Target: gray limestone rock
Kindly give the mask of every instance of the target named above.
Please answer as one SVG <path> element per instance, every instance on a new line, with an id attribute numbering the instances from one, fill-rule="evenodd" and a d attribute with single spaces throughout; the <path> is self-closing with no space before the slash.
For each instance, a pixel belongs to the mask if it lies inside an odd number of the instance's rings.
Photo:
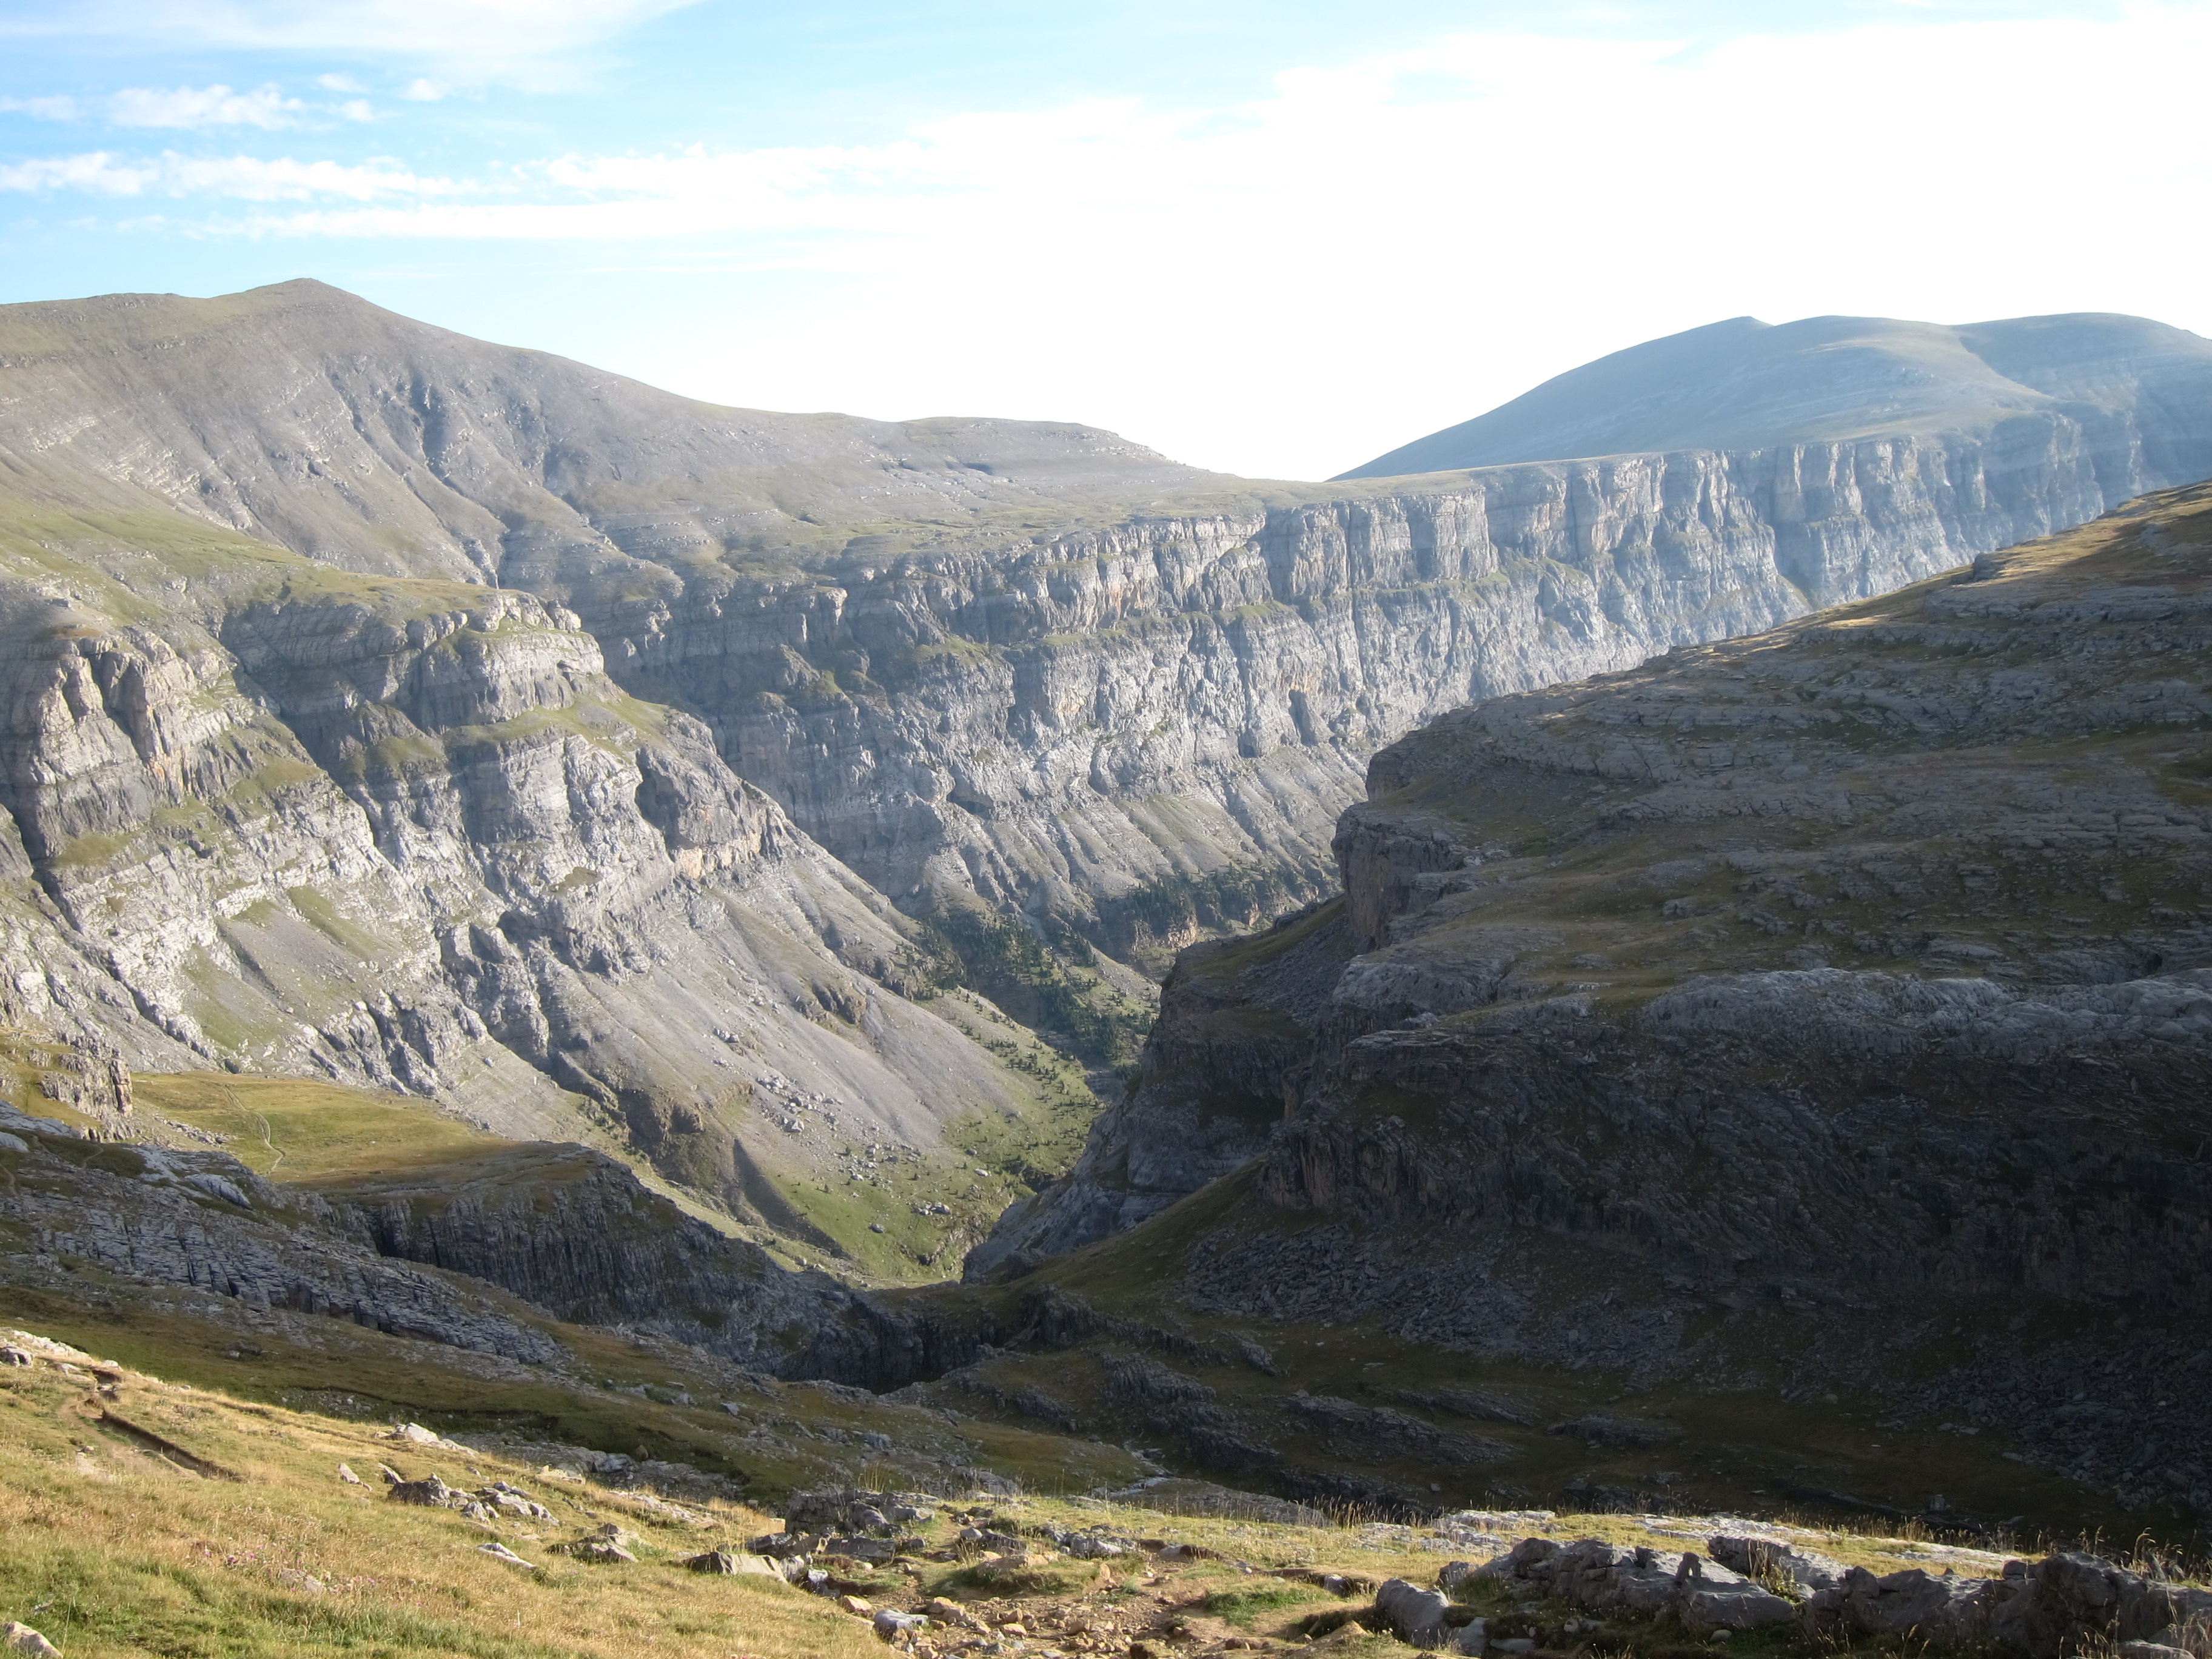
<path id="1" fill-rule="evenodd" d="M 1332 828 L 1376 748 L 1455 705 L 1589 674 L 1923 577 L 2198 471 L 2202 401 L 2156 392 L 2158 356 L 2126 329 L 2050 360 L 2033 322 L 1967 330 L 1958 349 L 2014 388 L 2005 422 L 1884 421 L 1883 403 L 1826 398 L 1817 431 L 1778 404 L 1754 446 L 1696 444 L 1377 485 L 1259 485 L 1181 467 L 1109 434 L 1063 423 L 870 421 L 713 409 L 556 359 L 460 338 L 306 282 L 209 301 L 133 295 L 0 310 L 0 453 L 21 487 L 98 523 L 154 522 L 175 540 L 43 531 L 52 572 L 0 581 L 7 766 L 0 769 L 0 1018 L 102 1056 L 51 1082 L 76 1104 L 123 1115 L 122 1068 L 238 1066 L 333 1077 L 434 1097 L 514 1133 L 569 1139 L 581 1110 L 615 1126 L 666 1174 L 795 1231 L 765 1171 L 828 1156 L 752 1111 L 733 1046 L 931 1146 L 948 1118 L 1018 1096 L 997 1060 L 921 1002 L 914 914 L 969 896 L 1143 958 L 1325 891 Z M 1141 1117 L 997 1248 L 1000 1266 L 1064 1248 L 1158 1210 L 1177 1180 Z M 1416 963 L 1389 962 L 1346 993 L 1342 1018 L 1452 1017 L 1451 987 Z M 1279 1093 L 1260 1089 L 1190 1135 L 1192 1168 L 1218 1174 L 1246 1157 Z M 1402 879 L 1435 896 L 1466 875 L 1412 848 Z"/>
<path id="2" fill-rule="evenodd" d="M 1264 933 L 1189 951 L 1170 981 L 1139 1090 L 1101 1117 L 1072 1176 L 1002 1224 L 1000 1237 L 1054 1249 L 1097 1239 L 1132 1199 L 1152 1211 L 1224 1174 L 1209 1155 L 1222 1119 L 1248 1126 L 1214 1218 L 1177 1237 L 1176 1297 L 1221 1322 L 1372 1321 L 1401 1340 L 1471 1355 L 1686 1385 L 1724 1374 L 1797 1395 L 1849 1386 L 2006 1428 L 2020 1454 L 2119 1493 L 2132 1505 L 2212 1507 L 2212 1437 L 2186 1405 L 2212 1322 L 2195 1242 L 2210 1224 L 2197 1164 L 2212 1122 L 2212 827 L 2198 781 L 2212 753 L 2212 486 L 2172 491 L 1959 576 L 1585 683 L 1498 699 L 1447 715 L 1376 757 L 1368 803 L 1344 814 L 1336 842 L 1346 896 Z M 2121 1345 L 2097 1334 L 2116 1295 L 2160 1316 Z M 2041 1310 L 2082 1337 L 2053 1345 L 2017 1334 Z M 1583 1414 L 1560 1430 L 1618 1443 L 1622 1433 Z M 1179 1143 L 1200 1149 L 1182 1183 L 1161 1177 Z M 1988 1334 L 1962 1354 L 1941 1338 L 1962 1321 Z"/>
<path id="3" fill-rule="evenodd" d="M 1401 1638 L 1414 1647 L 1426 1649 L 1442 1646 L 1446 1638 L 1445 1617 L 1451 1605 L 1447 1597 L 1435 1590 L 1421 1589 L 1401 1578 L 1392 1578 L 1382 1584 L 1376 1592 L 1376 1607 L 1384 1620 Z"/>

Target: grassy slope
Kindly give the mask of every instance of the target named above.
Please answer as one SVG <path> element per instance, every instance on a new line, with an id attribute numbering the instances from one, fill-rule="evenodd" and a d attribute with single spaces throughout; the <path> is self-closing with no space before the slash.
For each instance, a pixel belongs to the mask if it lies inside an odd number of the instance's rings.
<path id="1" fill-rule="evenodd" d="M 526 1463 L 384 1440 L 380 1425 L 270 1405 L 84 1360 L 72 1375 L 47 1358 L 0 1375 L 0 1616 L 33 1623 L 75 1659 L 156 1652 L 182 1659 L 324 1654 L 470 1656 L 474 1659 L 674 1653 L 830 1658 L 879 1650 L 864 1621 L 768 1577 L 701 1576 L 678 1565 L 692 1552 L 742 1542 L 775 1522 L 738 1505 L 692 1503 L 693 1522 L 677 1522 L 597 1486 L 546 1478 Z M 1138 1638 L 1209 1652 L 1231 1636 L 1293 1641 L 1367 1617 L 1372 1587 L 1390 1576 L 1428 1582 L 1445 1557 L 1404 1528 L 1286 1525 L 1169 1514 L 1089 1500 L 1024 1498 L 939 1519 L 925 1541 L 941 1547 L 963 1518 L 1018 1533 L 1048 1523 L 1199 1547 L 1194 1559 L 1123 1557 L 1107 1566 L 1047 1559 L 1010 1583 L 950 1559 L 905 1558 L 888 1570 L 848 1569 L 853 1588 L 878 1604 L 915 1608 L 933 1594 L 951 1596 L 992 1626 L 1019 1625 L 1032 1639 L 1115 1655 Z M 378 1463 L 471 1488 L 504 1479 L 551 1507 L 555 1520 L 481 1522 L 384 1498 Z M 1528 1608 L 1547 1652 L 1673 1655 L 1680 1638 L 1650 1626 L 1614 1625 L 1572 1634 L 1559 1628 L 1567 1608 Z M 1565 1516 L 1546 1528 L 1554 1535 L 1693 1548 L 1712 1523 Z M 1941 1559 L 1916 1539 L 1828 1532 L 1795 1540 L 1877 1571 Z M 635 1565 L 583 1565 L 547 1548 L 608 1522 L 637 1535 Z M 1389 1639 L 1343 1630 L 1325 1645 L 1347 1656 L 1404 1651 Z M 103 1411 L 215 1468 L 214 1475 L 193 1475 Z M 1791 1635 L 1765 1634 L 1732 1645 L 1780 1656 L 1802 1648 Z M 488 1558 L 478 1547 L 495 1539 L 542 1568 L 530 1573 Z M 1354 1581 L 1341 1596 L 1312 1582 L 1323 1570 Z M 349 1486 L 337 1477 L 343 1462 L 368 1484 Z"/>

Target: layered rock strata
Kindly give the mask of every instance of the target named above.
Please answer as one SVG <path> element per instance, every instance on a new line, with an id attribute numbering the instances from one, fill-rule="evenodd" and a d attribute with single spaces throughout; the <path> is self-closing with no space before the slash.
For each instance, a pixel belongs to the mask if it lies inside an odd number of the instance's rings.
<path id="1" fill-rule="evenodd" d="M 221 564 L 192 596 L 204 619 L 150 611 L 129 583 L 80 569 L 65 587 L 0 574 L 9 697 L 0 708 L 0 858 L 17 883 L 0 907 L 11 975 L 0 981 L 0 1023 L 55 1035 L 139 1068 L 302 1071 L 426 1094 L 512 1134 L 612 1134 L 679 1178 L 774 1222 L 791 1219 L 762 1169 L 811 1151 L 754 1107 L 753 1078 L 765 1073 L 844 1102 L 861 1136 L 926 1149 L 960 1115 L 1021 1103 L 1028 1091 L 968 1034 L 901 996 L 909 924 L 727 768 L 696 720 L 623 693 L 574 616 L 523 593 L 427 581 L 353 580 L 285 555 L 221 542 L 193 550 Z"/>
<path id="2" fill-rule="evenodd" d="M 889 423 L 708 408 L 559 361 L 429 330 L 310 283 L 210 302 L 139 296 L 15 309 L 1 443 L 42 495 L 222 526 L 353 571 L 505 583 L 575 612 L 624 688 L 702 716 L 726 761 L 777 799 L 810 835 L 902 904 L 952 890 L 1061 915 L 1120 949 L 1127 930 L 1100 902 L 1254 861 L 1325 873 L 1328 829 L 1374 748 L 1456 703 L 1630 664 L 1668 646 L 1764 628 L 1807 608 L 1882 591 L 2191 476 L 2212 441 L 2188 401 L 2153 397 L 2154 364 L 2119 352 L 2092 397 L 1883 425 L 1874 394 L 1848 435 L 1340 486 L 1254 484 L 1192 471 L 1089 428 L 989 422 Z"/>
<path id="3" fill-rule="evenodd" d="M 1812 605 L 1881 591 L 2098 511 L 2194 455 L 2202 410 L 2152 398 L 2143 364 L 2122 355 L 2100 370 L 2130 422 L 2092 422 L 2073 401 L 1946 427 L 1881 428 L 1741 451 L 1704 449 L 1331 486 L 1256 484 L 1192 471 L 1096 429 L 1060 423 L 867 421 L 712 408 L 567 362 L 428 329 L 311 283 L 209 301 L 125 296 L 0 312 L 0 1020 L 153 1066 L 301 1070 L 428 1093 L 512 1133 L 616 1135 L 678 1178 L 797 1231 L 787 1174 L 841 1180 L 840 1143 L 934 1151 L 953 1121 L 1024 1110 L 1038 1098 L 972 1019 L 910 1000 L 929 949 L 906 916 L 982 900 L 1062 940 L 1069 926 L 1127 956 L 1322 893 L 1332 880 L 1330 830 L 1376 747 L 1453 705 L 1631 664 L 1668 646 L 1768 627 Z M 845 1110 L 835 1136 L 753 1106 L 759 1079 Z M 1244 1143 L 1231 1123 L 1206 1164 L 1226 1168 Z"/>
<path id="4" fill-rule="evenodd" d="M 1336 838 L 1346 897 L 1259 939 L 1188 952 L 1171 984 L 1143 1089 L 1102 1120 L 1074 1176 L 1009 1221 L 977 1266 L 1084 1242 L 1197 1187 L 1242 1147 L 1253 1155 L 1222 1218 L 1180 1234 L 1182 1303 L 1225 1318 L 1370 1321 L 1399 1338 L 1475 1356 L 1619 1370 L 1643 1384 L 1838 1385 L 2005 1427 L 2027 1455 L 2142 1502 L 2212 1505 L 2212 1443 L 2181 1403 L 2207 1355 L 2212 1212 L 2201 1173 L 2212 1122 L 2212 830 L 2202 781 L 2212 762 L 2212 486 L 2168 494 L 1898 595 L 1569 687 L 1498 700 L 1449 716 L 1381 753 Z M 1181 1182 L 1158 1147 L 1181 1139 L 1204 1149 Z M 1211 1037 L 1221 1057 L 1206 1073 L 1178 1064 Z"/>

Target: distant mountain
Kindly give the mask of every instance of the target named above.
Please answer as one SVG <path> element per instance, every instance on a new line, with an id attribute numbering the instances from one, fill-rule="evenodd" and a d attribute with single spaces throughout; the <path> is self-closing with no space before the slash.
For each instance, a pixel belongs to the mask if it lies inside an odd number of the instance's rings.
<path id="1" fill-rule="evenodd" d="M 1743 316 L 1645 343 L 1573 369 L 1478 417 L 1414 441 L 1340 475 L 1343 478 L 1383 477 L 1530 462 L 1682 450 L 1737 451 L 1941 430 L 1988 430 L 2021 415 L 2063 415 L 2101 434 L 2129 428 L 2142 465 L 2175 480 L 2212 475 L 2212 438 L 2204 415 L 2212 406 L 2212 340 L 2143 318 L 2090 312 L 1954 326 L 1883 319 L 1818 317 L 1775 326 Z"/>

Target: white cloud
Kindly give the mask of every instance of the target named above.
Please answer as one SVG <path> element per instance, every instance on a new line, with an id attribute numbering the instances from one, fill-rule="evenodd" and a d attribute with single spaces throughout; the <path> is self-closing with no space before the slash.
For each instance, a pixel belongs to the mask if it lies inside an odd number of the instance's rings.
<path id="1" fill-rule="evenodd" d="M 115 126 L 196 130 L 220 126 L 250 126 L 270 131 L 294 125 L 304 106 L 299 100 L 286 98 L 273 83 L 248 93 L 237 93 L 227 85 L 216 84 L 202 88 L 181 88 L 172 89 L 130 88 L 115 94 L 107 102 L 108 118 Z"/>
<path id="2" fill-rule="evenodd" d="M 77 100 L 67 95 L 52 95 L 26 98 L 0 97 L 0 112 L 21 112 L 40 119 L 66 121 L 75 119 L 79 112 Z"/>
<path id="3" fill-rule="evenodd" d="M 154 168 L 125 162 L 107 152 L 94 152 L 70 156 L 38 158 L 17 164 L 0 165 L 0 190 L 33 191 L 76 191 L 98 195 L 129 197 L 141 193 L 155 176 Z"/>
<path id="4" fill-rule="evenodd" d="M 332 73 L 318 76 L 317 84 L 326 90 L 336 92 L 357 94 L 366 92 L 368 88 L 351 76 L 344 74 Z"/>
<path id="5" fill-rule="evenodd" d="M 695 0 L 73 0 L 68 4 L 22 9 L 15 15 L 0 17 L 0 39 L 93 37 L 205 48 L 272 49 L 343 53 L 379 60 L 452 66 L 456 78 L 549 81 L 562 74 L 553 61 Z"/>
<path id="6" fill-rule="evenodd" d="M 399 94 L 400 97 L 410 101 L 429 102 L 441 100 L 447 95 L 447 88 L 426 77 L 418 77 L 407 85 Z"/>
<path id="7" fill-rule="evenodd" d="M 167 152 L 152 161 L 133 161 L 101 150 L 71 156 L 41 158 L 0 168 L 0 190 L 45 192 L 74 191 L 108 197 L 211 198 L 247 203 L 282 203 L 335 198 L 364 203 L 397 196 L 419 203 L 457 188 L 452 181 L 418 176 L 387 161 L 351 166 L 325 161 L 269 160 L 246 156 L 199 158 Z"/>
<path id="8" fill-rule="evenodd" d="M 338 112 L 347 119 L 358 122 L 368 122 L 375 119 L 375 112 L 372 105 L 365 99 L 352 99 L 337 106 Z"/>

